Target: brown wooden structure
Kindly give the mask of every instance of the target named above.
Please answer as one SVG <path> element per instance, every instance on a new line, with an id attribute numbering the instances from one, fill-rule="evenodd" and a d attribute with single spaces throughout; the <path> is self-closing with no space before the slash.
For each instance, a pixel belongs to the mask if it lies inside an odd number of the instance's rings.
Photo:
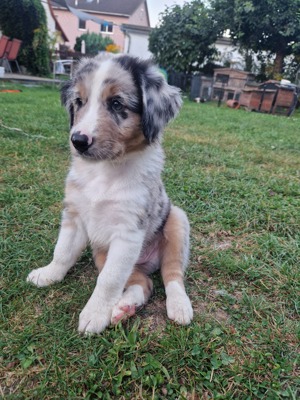
<path id="1" fill-rule="evenodd" d="M 254 74 L 244 71 L 238 69 L 230 68 L 219 68 L 214 70 L 213 95 L 213 99 L 225 101 L 233 99 L 235 100 L 239 100 L 240 95 L 245 86 L 251 84 L 251 82 L 254 82 L 255 78 Z"/>
<path id="2" fill-rule="evenodd" d="M 239 101 L 240 105 L 248 109 L 248 110 L 269 113 L 286 115 L 288 116 L 292 114 L 298 102 L 298 90 L 296 86 L 291 84 L 289 85 L 283 85 L 278 81 L 274 81 L 270 80 L 256 87 L 245 87 L 242 92 Z"/>

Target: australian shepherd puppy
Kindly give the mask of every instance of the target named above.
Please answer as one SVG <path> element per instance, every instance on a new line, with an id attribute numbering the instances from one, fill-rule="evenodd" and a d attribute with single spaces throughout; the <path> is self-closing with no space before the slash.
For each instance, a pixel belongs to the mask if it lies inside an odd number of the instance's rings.
<path id="1" fill-rule="evenodd" d="M 181 99 L 178 89 L 168 85 L 160 71 L 150 62 L 124 55 L 113 56 L 102 55 L 91 59 L 82 59 L 71 80 L 62 87 L 62 101 L 68 111 L 70 119 L 70 144 L 72 156 L 71 166 L 66 181 L 64 207 L 60 231 L 52 262 L 48 266 L 31 271 L 26 280 L 40 287 L 61 281 L 76 261 L 85 247 L 90 244 L 99 273 L 95 289 L 79 317 L 79 331 L 86 333 L 99 333 L 109 325 L 135 313 L 136 308 L 146 304 L 151 294 L 153 285 L 149 275 L 160 268 L 166 292 L 166 305 L 168 318 L 180 324 L 189 324 L 193 316 L 192 306 L 185 290 L 183 278 L 188 261 L 189 245 L 189 223 L 185 213 L 179 208 L 172 205 L 165 191 L 161 178 L 164 161 L 164 155 L 161 145 L 163 127 L 180 111 Z"/>

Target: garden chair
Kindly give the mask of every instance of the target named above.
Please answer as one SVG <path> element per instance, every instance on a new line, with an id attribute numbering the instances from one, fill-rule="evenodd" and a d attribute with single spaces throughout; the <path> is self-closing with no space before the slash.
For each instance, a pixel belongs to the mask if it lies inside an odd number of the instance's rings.
<path id="1" fill-rule="evenodd" d="M 7 60 L 7 56 L 10 51 L 10 50 L 12 46 L 12 42 L 10 39 L 7 43 L 3 59 L 7 62 L 5 63 L 9 62 Z"/>
<path id="2" fill-rule="evenodd" d="M 8 68 L 9 72 L 13 72 L 12 71 L 10 63 L 14 61 L 16 65 L 19 73 L 21 72 L 17 59 L 18 54 L 22 43 L 22 41 L 18 39 L 12 39 L 12 41 L 10 42 L 8 42 L 5 56 L 4 57 L 7 61 Z"/>
<path id="3" fill-rule="evenodd" d="M 64 60 L 59 59 L 53 62 L 53 78 L 56 79 L 56 75 L 67 75 L 70 77 L 72 77 L 75 60 L 71 59 L 62 59 Z"/>
<path id="4" fill-rule="evenodd" d="M 2 37 L 1 35 L 0 42 L 0 59 L 1 61 L 4 57 L 6 52 L 7 45 L 9 41 L 9 37 L 3 35 Z"/>

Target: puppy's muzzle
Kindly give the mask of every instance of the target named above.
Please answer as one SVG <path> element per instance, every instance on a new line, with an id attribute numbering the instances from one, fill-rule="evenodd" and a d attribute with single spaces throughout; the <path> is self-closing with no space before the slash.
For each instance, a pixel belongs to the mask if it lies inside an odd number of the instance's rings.
<path id="1" fill-rule="evenodd" d="M 80 134 L 80 132 L 76 132 L 72 134 L 71 139 L 72 144 L 73 144 L 77 151 L 78 151 L 81 153 L 83 153 L 88 150 L 91 145 L 92 145 L 92 141 L 90 141 L 88 136 L 84 134 Z"/>

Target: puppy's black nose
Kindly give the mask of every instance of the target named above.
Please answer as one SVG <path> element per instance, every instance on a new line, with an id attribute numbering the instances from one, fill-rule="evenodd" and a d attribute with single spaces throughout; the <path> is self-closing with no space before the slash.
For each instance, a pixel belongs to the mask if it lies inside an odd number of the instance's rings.
<path id="1" fill-rule="evenodd" d="M 90 147 L 89 140 L 88 136 L 84 134 L 80 134 L 79 132 L 76 132 L 72 134 L 71 139 L 72 143 L 76 149 L 77 150 L 81 153 L 85 152 Z"/>

